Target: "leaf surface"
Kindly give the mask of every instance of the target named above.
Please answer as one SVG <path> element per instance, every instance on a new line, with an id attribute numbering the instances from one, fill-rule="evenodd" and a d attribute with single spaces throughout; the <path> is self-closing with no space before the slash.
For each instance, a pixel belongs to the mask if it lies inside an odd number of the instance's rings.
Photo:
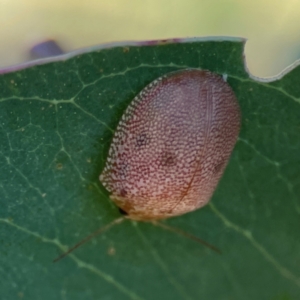
<path id="1" fill-rule="evenodd" d="M 298 299 L 300 292 L 300 93 L 300 68 L 296 67 L 280 79 L 272 82 L 255 81 L 245 70 L 243 59 L 244 41 L 235 39 L 222 40 L 190 40 L 161 43 L 117 45 L 75 55 L 60 57 L 56 60 L 7 73 L 0 76 L 0 275 L 1 299 L 225 299 Z M 117 218 L 119 212 L 98 180 L 98 176 L 103 168 L 113 133 L 123 112 L 134 97 L 150 82 L 166 73 L 183 68 L 196 68 L 207 69 L 225 76 L 235 92 L 242 110 L 242 127 L 239 138 L 226 171 L 209 205 L 197 211 L 165 221 L 169 225 L 180 228 L 205 240 L 221 249 L 220 255 L 190 240 L 147 223 L 125 222 L 112 228 L 77 250 L 59 263 L 53 264 L 52 260 L 88 234 Z"/>

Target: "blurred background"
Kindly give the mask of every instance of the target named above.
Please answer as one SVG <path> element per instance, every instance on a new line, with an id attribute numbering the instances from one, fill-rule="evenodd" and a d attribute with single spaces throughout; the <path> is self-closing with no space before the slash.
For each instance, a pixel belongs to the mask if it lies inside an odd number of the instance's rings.
<path id="1" fill-rule="evenodd" d="M 179 37 L 212 36 L 236 36 L 248 38 L 246 46 L 246 59 L 249 70 L 253 75 L 261 77 L 269 77 L 277 74 L 300 57 L 300 0 L 163 0 L 90 0 L 86 1 L 70 0 L 0 0 L 0 68 L 13 65 L 30 60 L 29 49 L 35 45 L 48 39 L 54 39 L 64 51 L 70 51 L 81 48 L 109 42 L 132 40 L 149 40 Z"/>

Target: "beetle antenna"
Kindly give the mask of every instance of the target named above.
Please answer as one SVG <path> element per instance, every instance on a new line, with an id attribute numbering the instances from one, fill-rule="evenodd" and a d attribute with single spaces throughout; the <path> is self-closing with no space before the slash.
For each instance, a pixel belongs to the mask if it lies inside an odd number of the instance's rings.
<path id="1" fill-rule="evenodd" d="M 67 251 L 62 254 L 53 260 L 54 263 L 59 261 L 60 260 L 65 257 L 79 247 L 85 243 L 89 241 L 96 236 L 106 231 L 113 226 L 122 223 L 126 218 L 127 220 L 127 216 L 123 216 L 114 220 L 110 223 L 100 228 L 83 239 L 72 247 Z"/>
<path id="2" fill-rule="evenodd" d="M 216 247 L 197 237 L 182 230 L 178 228 L 173 227 L 168 225 L 167 224 L 156 221 L 151 222 L 156 226 L 160 227 L 169 231 L 176 233 L 180 235 L 188 238 L 204 245 L 214 251 L 220 254 L 221 254 L 221 251 Z"/>

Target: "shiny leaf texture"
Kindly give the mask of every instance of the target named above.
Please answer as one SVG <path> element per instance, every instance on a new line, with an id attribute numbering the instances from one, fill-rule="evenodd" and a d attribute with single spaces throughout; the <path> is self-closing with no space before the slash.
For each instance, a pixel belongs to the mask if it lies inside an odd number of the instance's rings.
<path id="1" fill-rule="evenodd" d="M 195 39 L 135 44 L 131 43 L 99 48 L 91 51 L 64 56 L 44 62 L 38 61 L 25 68 L 21 68 L 0 75 L 0 276 L 1 299 L 81 299 L 262 299 L 299 299 L 300 291 L 300 87 L 300 68 L 296 67 L 277 80 L 267 82 L 252 78 L 245 70 L 243 58 L 244 41 L 239 39 Z M 184 68 L 202 68 L 224 75 L 236 94 L 242 113 L 242 126 L 239 138 L 226 171 L 209 205 L 199 210 L 164 222 L 199 237 L 221 249 L 222 254 L 218 254 L 189 239 L 147 223 L 126 221 L 95 238 L 58 263 L 52 263 L 53 259 L 82 238 L 120 216 L 119 211 L 109 199 L 107 192 L 97 179 L 103 168 L 113 133 L 123 112 L 134 96 L 150 82 L 166 73 Z"/>

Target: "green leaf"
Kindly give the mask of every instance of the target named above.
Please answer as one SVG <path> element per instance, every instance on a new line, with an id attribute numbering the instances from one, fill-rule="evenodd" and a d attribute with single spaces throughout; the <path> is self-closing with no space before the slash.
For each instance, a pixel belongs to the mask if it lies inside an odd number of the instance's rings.
<path id="1" fill-rule="evenodd" d="M 1 139 L 0 162 L 0 283 L 1 299 L 183 299 L 299 299 L 300 289 L 300 133 L 300 67 L 295 68 L 280 79 L 272 82 L 255 80 L 244 70 L 243 55 L 244 41 L 239 39 L 215 40 L 196 40 L 119 45 L 97 49 L 89 53 L 80 53 L 59 57 L 47 63 L 37 61 L 33 66 L 0 75 L 0 135 Z M 210 204 L 199 210 L 164 222 L 199 237 L 221 249 L 220 255 L 191 240 L 148 223 L 137 223 L 127 220 L 95 238 L 59 262 L 52 264 L 53 259 L 93 231 L 109 223 L 120 215 L 114 204 L 109 200 L 108 193 L 100 184 L 98 177 L 103 167 L 113 133 L 123 112 L 135 95 L 154 79 L 168 72 L 184 68 L 201 68 L 227 75 L 229 83 L 235 91 L 242 110 L 242 129 L 230 162 Z"/>

